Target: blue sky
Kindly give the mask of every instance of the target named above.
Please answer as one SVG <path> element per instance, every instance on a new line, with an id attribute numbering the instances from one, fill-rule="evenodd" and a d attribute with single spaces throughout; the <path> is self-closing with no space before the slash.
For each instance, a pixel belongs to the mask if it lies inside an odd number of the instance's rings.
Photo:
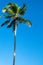
<path id="1" fill-rule="evenodd" d="M 12 2 L 16 3 L 21 7 L 23 4 L 24 2 L 27 6 L 27 10 L 24 16 L 24 18 L 31 20 L 32 24 L 32 26 L 30 29 L 27 25 L 23 24 L 19 24 L 17 31 L 16 42 L 16 54 L 17 52 L 16 57 L 16 65 L 43 65 L 43 0 L 20 0 L 22 1 L 18 0 L 1 0 L 0 3 L 0 13 L 2 16 L 2 12 L 1 11 L 3 7 L 5 7 L 8 2 Z M 12 65 L 13 56 L 13 52 L 14 46 L 13 47 L 14 43 L 14 32 L 13 34 L 12 29 L 7 29 L 5 25 L 3 28 L 0 28 L 0 65 Z M 0 24 L 6 20 L 2 18 L 0 20 Z"/>

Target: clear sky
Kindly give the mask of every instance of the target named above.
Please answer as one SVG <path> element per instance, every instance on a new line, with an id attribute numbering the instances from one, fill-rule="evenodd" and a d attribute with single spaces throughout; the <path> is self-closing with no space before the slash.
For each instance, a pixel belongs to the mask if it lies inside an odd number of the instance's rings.
<path id="1" fill-rule="evenodd" d="M 24 16 L 24 18 L 31 20 L 32 24 L 32 26 L 30 29 L 27 25 L 23 24 L 19 24 L 17 31 L 16 42 L 16 53 L 17 51 L 16 58 L 16 65 L 43 65 L 43 0 L 1 0 L 0 3 L 0 15 L 2 15 L 2 11 L 1 13 L 2 8 L 6 6 L 7 3 L 12 2 L 17 3 L 21 8 L 24 2 L 27 6 L 27 10 Z M 14 33 L 13 33 L 11 28 L 9 29 L 6 28 L 6 26 L 2 27 L 4 28 L 0 28 L 0 65 L 12 65 L 13 54 L 14 44 Z M 0 24 L 6 20 L 2 18 L 0 20 Z"/>

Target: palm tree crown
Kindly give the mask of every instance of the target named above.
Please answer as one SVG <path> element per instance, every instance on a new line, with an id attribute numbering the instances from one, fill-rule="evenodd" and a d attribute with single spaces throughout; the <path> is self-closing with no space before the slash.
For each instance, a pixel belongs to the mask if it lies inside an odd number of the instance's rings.
<path id="1" fill-rule="evenodd" d="M 21 16 L 25 14 L 26 9 L 26 5 L 24 4 L 21 9 L 17 4 L 13 3 L 8 3 L 6 7 L 2 9 L 2 12 L 6 14 L 2 17 L 8 18 L 8 20 L 1 24 L 1 27 L 5 25 L 6 24 L 8 24 L 7 28 L 11 28 L 9 27 L 13 26 L 13 30 L 15 30 L 15 29 L 18 25 L 18 23 L 25 23 L 29 25 L 27 26 L 32 26 L 32 22 L 31 24 L 30 20 L 27 20 L 21 17 Z M 12 18 L 12 22 L 11 20 Z"/>

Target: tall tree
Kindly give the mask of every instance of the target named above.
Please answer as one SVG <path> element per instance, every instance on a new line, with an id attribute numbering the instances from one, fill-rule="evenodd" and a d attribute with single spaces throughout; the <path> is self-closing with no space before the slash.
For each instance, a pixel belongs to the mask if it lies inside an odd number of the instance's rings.
<path id="1" fill-rule="evenodd" d="M 3 17 L 9 19 L 7 20 L 3 23 L 1 24 L 1 28 L 2 27 L 7 24 L 7 28 L 8 28 L 12 27 L 14 34 L 14 50 L 13 61 L 13 65 L 15 65 L 15 61 L 16 53 L 16 30 L 18 26 L 19 23 L 24 23 L 28 25 L 28 26 L 32 26 L 32 22 L 31 24 L 30 20 L 27 20 L 21 17 L 21 16 L 25 14 L 26 9 L 26 5 L 24 3 L 23 6 L 20 8 L 17 4 L 13 3 L 8 3 L 6 7 L 2 9 L 2 11 L 4 14 L 5 15 L 1 16 L 0 17 Z"/>

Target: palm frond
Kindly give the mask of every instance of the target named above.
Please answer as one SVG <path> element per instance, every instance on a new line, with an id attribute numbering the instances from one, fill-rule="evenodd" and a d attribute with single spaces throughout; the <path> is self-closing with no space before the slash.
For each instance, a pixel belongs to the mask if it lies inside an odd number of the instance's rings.
<path id="1" fill-rule="evenodd" d="M 14 24 L 15 24 L 15 20 L 14 20 L 6 27 L 9 28 Z"/>
<path id="2" fill-rule="evenodd" d="M 11 16 L 7 15 L 3 15 L 4 18 L 11 18 Z"/>
<path id="3" fill-rule="evenodd" d="M 6 27 L 9 28 L 13 25 L 13 29 L 15 29 L 16 21 L 18 18 L 15 19 Z"/>
<path id="4" fill-rule="evenodd" d="M 14 16 L 15 15 L 4 15 L 5 18 L 10 18 Z"/>
<path id="5" fill-rule="evenodd" d="M 18 12 L 20 7 L 16 4 L 15 3 L 13 4 L 14 3 L 10 3 L 6 6 L 9 8 L 12 10 L 13 10 L 14 13 L 17 13 Z"/>
<path id="6" fill-rule="evenodd" d="M 26 10 L 26 5 L 24 4 L 23 6 L 19 11 L 20 14 L 23 15 L 24 15 L 24 14 Z"/>
<path id="7" fill-rule="evenodd" d="M 1 24 L 1 27 L 9 23 L 11 21 L 9 20 L 5 21 L 5 22 Z"/>
<path id="8" fill-rule="evenodd" d="M 10 7 L 11 10 L 16 14 L 18 9 L 15 7 Z"/>
<path id="9" fill-rule="evenodd" d="M 2 11 L 3 13 L 7 12 L 7 8 L 3 8 Z"/>
<path id="10" fill-rule="evenodd" d="M 8 8 L 7 11 L 8 13 L 14 15 L 15 14 L 13 10 L 10 8 Z"/>
<path id="11" fill-rule="evenodd" d="M 12 14 L 14 15 L 14 11 L 10 8 L 3 8 L 2 11 L 3 13 L 7 13 Z"/>
<path id="12" fill-rule="evenodd" d="M 31 24 L 30 20 L 27 20 L 23 18 L 19 17 L 18 17 L 17 21 L 18 19 L 19 23 L 26 23 L 30 28 L 32 26 L 32 22 Z"/>
<path id="13" fill-rule="evenodd" d="M 16 16 L 14 15 L 2 15 L 4 16 L 0 15 L 0 18 L 14 18 Z"/>
<path id="14" fill-rule="evenodd" d="M 18 6 L 17 4 L 13 3 L 9 3 L 8 2 L 7 7 L 11 7 Z"/>
<path id="15" fill-rule="evenodd" d="M 10 28 L 12 26 L 13 22 L 12 22 L 8 24 L 7 28 Z"/>

